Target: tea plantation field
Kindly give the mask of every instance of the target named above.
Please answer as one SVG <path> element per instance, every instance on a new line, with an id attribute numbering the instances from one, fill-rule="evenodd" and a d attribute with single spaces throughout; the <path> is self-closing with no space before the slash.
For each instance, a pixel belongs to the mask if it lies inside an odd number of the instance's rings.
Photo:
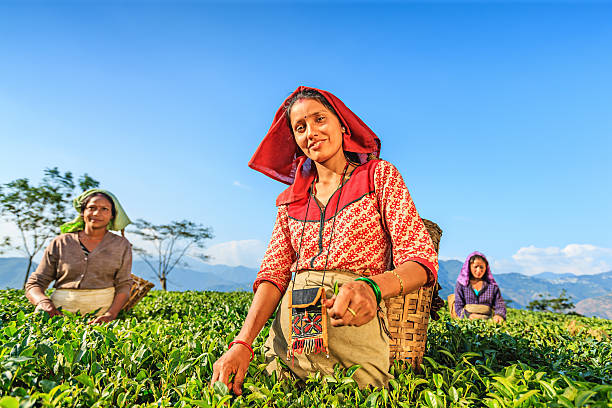
<path id="1" fill-rule="evenodd" d="M 132 310 L 106 326 L 89 326 L 79 315 L 52 319 L 34 312 L 20 290 L 0 290 L 0 407 L 218 407 L 310 407 L 314 406 L 345 407 L 612 407 L 612 327 L 612 321 L 510 310 L 508 323 L 500 327 L 485 321 L 450 321 L 447 313 L 430 325 L 428 348 L 423 373 L 417 374 L 399 365 L 391 368 L 395 378 L 388 389 L 358 389 L 351 377 L 356 367 L 327 376 L 314 375 L 305 382 L 279 381 L 262 373 L 263 354 L 261 348 L 267 332 L 267 327 L 255 343 L 256 359 L 251 365 L 242 397 L 234 397 L 219 383 L 212 387 L 208 385 L 214 363 L 237 333 L 252 296 L 248 293 L 187 292 L 173 293 L 153 292 Z"/>

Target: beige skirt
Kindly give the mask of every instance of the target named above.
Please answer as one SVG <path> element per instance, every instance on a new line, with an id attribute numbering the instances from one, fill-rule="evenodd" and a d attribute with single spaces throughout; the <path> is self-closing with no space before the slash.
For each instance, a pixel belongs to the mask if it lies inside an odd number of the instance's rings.
<path id="1" fill-rule="evenodd" d="M 389 367 L 389 338 L 384 332 L 382 319 L 386 319 L 386 309 L 382 301 L 382 317 L 375 318 L 361 327 L 350 326 L 334 327 L 327 322 L 328 343 L 329 355 L 325 353 L 295 354 L 292 358 L 287 357 L 290 340 L 291 326 L 291 310 L 288 306 L 289 302 L 288 296 L 292 286 L 291 282 L 287 291 L 283 297 L 270 330 L 269 336 L 264 346 L 268 373 L 275 371 L 282 377 L 287 377 L 288 371 L 276 362 L 277 357 L 285 362 L 292 374 L 301 379 L 306 379 L 310 373 L 319 372 L 325 375 L 333 373 L 335 364 L 339 364 L 341 368 L 348 368 L 355 365 L 362 366 L 354 373 L 353 378 L 361 388 L 371 385 L 378 387 L 386 387 L 391 376 L 388 371 Z M 341 285 L 355 280 L 359 275 L 328 271 L 325 275 L 324 287 L 327 299 L 333 295 L 333 288 L 336 281 Z M 323 277 L 323 271 L 305 271 L 298 274 L 295 283 L 295 289 L 320 287 Z"/>
<path id="2" fill-rule="evenodd" d="M 56 308 L 62 307 L 63 309 L 74 313 L 79 312 L 83 314 L 89 313 L 99 309 L 95 316 L 103 315 L 110 307 L 114 299 L 115 291 L 114 287 L 100 289 L 57 289 L 52 293 L 50 297 Z"/>

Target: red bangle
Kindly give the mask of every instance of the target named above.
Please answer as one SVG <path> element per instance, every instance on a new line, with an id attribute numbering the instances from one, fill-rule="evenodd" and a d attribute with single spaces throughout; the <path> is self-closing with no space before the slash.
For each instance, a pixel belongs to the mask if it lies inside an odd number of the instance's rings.
<path id="1" fill-rule="evenodd" d="M 252 347 L 247 343 L 243 341 L 239 340 L 235 340 L 231 342 L 230 342 L 228 347 L 228 351 L 234 344 L 239 344 L 243 345 L 248 348 L 251 353 L 251 356 L 250 361 L 253 361 L 254 357 L 254 351 Z"/>

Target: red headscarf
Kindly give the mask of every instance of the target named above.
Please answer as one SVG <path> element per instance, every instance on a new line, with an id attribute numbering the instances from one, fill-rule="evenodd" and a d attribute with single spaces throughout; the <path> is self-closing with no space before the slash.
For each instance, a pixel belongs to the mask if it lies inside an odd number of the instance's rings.
<path id="1" fill-rule="evenodd" d="M 319 91 L 335 110 L 342 124 L 346 129 L 343 138 L 343 150 L 356 153 L 365 158 L 369 153 L 379 157 L 381 143 L 375 133 L 337 97 L 326 91 L 308 87 L 300 86 L 286 99 L 276 113 L 272 125 L 248 164 L 252 168 L 274 179 L 290 185 L 277 199 L 277 205 L 290 203 L 306 196 L 308 188 L 314 177 L 314 167 L 310 159 L 306 157 L 296 143 L 285 113 L 288 102 L 299 92 L 309 89 Z"/>

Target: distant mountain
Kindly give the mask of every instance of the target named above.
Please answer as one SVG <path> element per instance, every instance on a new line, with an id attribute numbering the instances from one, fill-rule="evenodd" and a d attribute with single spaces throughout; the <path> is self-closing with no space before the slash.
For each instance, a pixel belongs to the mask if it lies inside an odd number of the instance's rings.
<path id="1" fill-rule="evenodd" d="M 577 303 L 575 307 L 575 311 L 583 315 L 592 317 L 593 316 L 601 317 L 603 318 L 612 319 L 612 293 L 603 296 L 592 298 L 584 299 Z"/>
<path id="2" fill-rule="evenodd" d="M 24 282 L 28 261 L 26 258 L 10 258 L 0 258 L 0 288 L 22 288 Z M 37 264 L 33 262 L 30 273 L 36 270 Z"/>
<path id="3" fill-rule="evenodd" d="M 612 289 L 612 271 L 593 275 L 558 274 L 547 272 L 534 276 L 528 276 L 516 273 L 496 274 L 495 278 L 499 285 L 504 298 L 513 302 L 511 307 L 524 308 L 541 293 L 551 296 L 558 296 L 564 288 L 571 298 L 576 305 L 578 313 L 606 317 Z M 174 269 L 168 277 L 168 289 L 175 291 L 195 290 L 232 291 L 239 290 L 250 291 L 258 270 L 242 266 L 212 265 L 201 262 L 190 262 L 188 267 Z M 23 258 L 0 258 L 0 288 L 22 288 L 27 261 Z M 454 292 L 455 284 L 463 263 L 457 260 L 439 261 L 438 280 L 442 287 L 439 295 L 444 299 Z M 133 264 L 133 273 L 156 284 L 156 289 L 160 288 L 159 283 L 146 263 L 137 259 Z"/>
<path id="4" fill-rule="evenodd" d="M 257 273 L 256 269 L 248 268 L 243 266 L 233 267 L 222 265 L 201 264 L 197 270 L 180 268 L 175 268 L 168 277 L 168 290 L 180 291 L 193 290 L 201 291 L 206 290 L 221 291 L 252 290 L 252 285 Z M 27 258 L 6 258 L 0 257 L 0 288 L 22 288 L 27 266 Z M 134 261 L 132 272 L 137 275 L 156 284 L 155 289 L 161 289 L 158 281 L 148 266 L 142 261 Z M 33 264 L 32 271 L 36 268 L 37 264 Z"/>
<path id="5" fill-rule="evenodd" d="M 592 302 L 584 304 L 594 305 L 598 302 L 605 302 L 601 306 L 605 309 L 606 296 L 612 292 L 612 271 L 603 273 L 590 275 L 558 274 L 547 272 L 532 276 L 515 273 L 496 274 L 495 277 L 504 298 L 512 300 L 512 307 L 519 308 L 524 308 L 541 293 L 552 296 L 558 296 L 564 288 L 571 297 L 572 301 L 576 303 L 589 299 L 597 299 Z M 455 260 L 439 261 L 440 267 L 438 277 L 441 287 L 440 295 L 444 300 L 449 294 L 454 292 L 455 284 L 463 263 Z M 577 311 L 579 313 L 591 316 L 596 315 L 604 318 L 603 314 L 584 313 Z"/>
<path id="6" fill-rule="evenodd" d="M 570 273 L 561 273 L 547 272 L 544 272 L 534 275 L 531 276 L 535 278 L 551 281 L 554 281 L 562 279 L 572 279 L 577 277 L 577 275 Z"/>
<path id="7" fill-rule="evenodd" d="M 189 269 L 201 272 L 209 273 L 222 276 L 232 281 L 239 282 L 249 282 L 252 284 L 256 277 L 258 269 L 241 266 L 214 265 L 201 262 L 198 264 L 192 264 L 186 269 Z"/>
<path id="8" fill-rule="evenodd" d="M 179 291 L 193 290 L 234 291 L 241 290 L 246 291 L 250 291 L 258 270 L 241 266 L 234 267 L 223 265 L 213 265 L 203 264 L 198 270 L 182 268 L 175 268 L 168 276 L 168 290 Z M 136 275 L 146 279 L 157 285 L 154 289 L 161 289 L 159 282 L 150 268 L 144 261 L 134 261 L 132 271 Z"/>
<path id="9" fill-rule="evenodd" d="M 441 286 L 441 289 L 439 293 L 441 298 L 446 299 L 448 295 L 454 293 L 457 278 L 462 268 L 463 262 L 456 260 L 450 260 L 446 261 L 439 261 L 438 282 Z"/>
<path id="10" fill-rule="evenodd" d="M 612 291 L 612 271 L 603 273 L 590 275 L 581 275 L 561 274 L 556 277 L 551 277 L 543 281 L 548 284 L 548 288 L 547 292 L 552 295 L 558 295 L 562 289 L 566 289 L 567 293 L 572 296 L 572 301 L 577 302 L 586 298 L 604 296 Z"/>

